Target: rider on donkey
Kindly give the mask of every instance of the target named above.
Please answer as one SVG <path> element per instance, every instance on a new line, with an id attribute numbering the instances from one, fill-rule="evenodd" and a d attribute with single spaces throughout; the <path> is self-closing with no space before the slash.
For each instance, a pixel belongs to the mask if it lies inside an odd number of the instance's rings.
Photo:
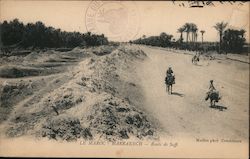
<path id="1" fill-rule="evenodd" d="M 168 93 L 172 94 L 172 85 L 175 84 L 175 77 L 173 73 L 173 71 L 171 67 L 170 66 L 166 72 L 166 76 L 165 80 L 166 88 Z"/>
<path id="2" fill-rule="evenodd" d="M 216 90 L 213 84 L 213 80 L 210 80 L 209 91 L 207 92 L 207 96 L 206 100 L 207 100 L 209 95 L 213 92 L 216 91 Z"/>
<path id="3" fill-rule="evenodd" d="M 171 77 L 172 75 L 173 79 L 173 85 L 175 82 L 175 77 L 173 73 L 173 71 L 171 67 L 169 67 L 166 73 L 167 75 L 167 77 Z"/>

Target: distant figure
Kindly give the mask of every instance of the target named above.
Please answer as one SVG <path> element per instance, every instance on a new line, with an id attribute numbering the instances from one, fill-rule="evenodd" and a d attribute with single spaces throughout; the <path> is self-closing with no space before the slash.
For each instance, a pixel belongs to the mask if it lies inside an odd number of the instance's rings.
<path id="1" fill-rule="evenodd" d="M 210 55 L 209 58 L 209 60 L 214 60 L 216 58 L 214 56 Z"/>
<path id="2" fill-rule="evenodd" d="M 166 84 L 168 93 L 172 94 L 172 85 L 175 84 L 175 77 L 173 73 L 173 71 L 171 67 L 169 67 L 166 73 L 165 84 Z"/>
<path id="3" fill-rule="evenodd" d="M 192 61 L 193 64 L 197 64 L 197 62 L 199 62 L 200 53 L 199 52 L 195 52 L 197 53 L 193 56 Z"/>
<path id="4" fill-rule="evenodd" d="M 215 106 L 215 102 L 217 102 L 222 98 L 219 96 L 219 92 L 217 91 L 216 90 L 213 84 L 213 80 L 210 80 L 209 91 L 207 93 L 205 100 L 208 100 L 210 97 L 210 102 L 211 106 L 210 104 L 211 108 L 213 106 Z"/>

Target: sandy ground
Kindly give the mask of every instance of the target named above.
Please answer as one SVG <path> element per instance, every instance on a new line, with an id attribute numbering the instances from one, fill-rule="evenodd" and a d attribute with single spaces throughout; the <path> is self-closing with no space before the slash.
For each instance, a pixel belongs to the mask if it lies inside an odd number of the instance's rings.
<path id="1" fill-rule="evenodd" d="M 50 51 L 40 52 L 33 52 L 29 55 L 0 58 L 0 103 L 1 107 L 0 130 L 1 134 L 0 153 L 6 156 L 70 156 L 145 157 L 201 157 L 245 157 L 247 153 L 249 121 L 249 64 L 224 58 L 217 58 L 211 61 L 206 57 L 201 56 L 201 60 L 196 66 L 191 63 L 192 53 L 183 52 L 153 47 L 134 45 L 123 45 L 118 47 L 103 47 L 85 49 L 77 48 L 67 52 Z M 115 141 L 141 141 L 150 143 L 140 147 L 126 146 L 116 146 L 98 145 L 98 150 L 96 145 L 80 146 L 76 143 L 67 141 L 89 141 L 89 139 Z M 216 108 L 209 108 L 210 102 L 205 100 L 205 96 L 212 78 L 216 88 L 222 96 Z M 172 66 L 176 79 L 176 83 L 173 87 L 173 94 L 168 96 L 164 80 L 167 67 Z M 245 144 L 209 144 L 196 142 L 196 139 L 210 139 L 241 140 Z M 163 141 L 161 140 L 180 144 L 177 149 L 163 147 L 151 146 L 152 142 Z M 233 56 L 241 60 L 246 57 Z"/>
<path id="2" fill-rule="evenodd" d="M 147 104 L 145 106 L 148 111 L 152 112 L 153 116 L 159 120 L 165 132 L 172 137 L 176 138 L 180 137 L 197 138 L 210 138 L 231 139 L 248 140 L 249 116 L 249 64 L 227 60 L 206 60 L 202 57 L 198 65 L 192 65 L 191 60 L 192 56 L 173 52 L 155 48 L 142 46 L 138 46 L 146 53 L 148 57 L 137 70 L 137 73 L 140 77 L 141 85 L 143 86 Z M 222 96 L 222 100 L 217 103 L 218 108 L 209 108 L 210 103 L 204 99 L 209 86 L 209 81 L 213 78 L 215 87 L 220 93 Z M 164 81 L 166 70 L 170 65 L 173 69 L 176 79 L 176 83 L 173 87 L 173 94 L 169 96 L 166 92 L 166 88 Z"/>

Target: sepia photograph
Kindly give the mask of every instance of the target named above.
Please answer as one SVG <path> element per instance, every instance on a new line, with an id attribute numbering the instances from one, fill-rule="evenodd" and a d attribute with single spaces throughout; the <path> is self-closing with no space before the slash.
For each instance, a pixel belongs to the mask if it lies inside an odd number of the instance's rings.
<path id="1" fill-rule="evenodd" d="M 49 0 L 45 1 L 37 0 L 0 0 L 0 157 L 62 157 L 169 158 L 249 158 L 249 71 L 250 39 L 249 19 L 250 1 L 182 1 L 178 0 L 158 1 L 135 1 L 57 0 Z"/>

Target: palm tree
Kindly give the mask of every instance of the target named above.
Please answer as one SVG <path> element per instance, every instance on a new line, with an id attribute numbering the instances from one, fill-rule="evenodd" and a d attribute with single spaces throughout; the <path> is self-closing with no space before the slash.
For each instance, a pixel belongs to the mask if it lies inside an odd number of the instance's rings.
<path id="1" fill-rule="evenodd" d="M 188 44 L 189 34 L 191 30 L 191 28 L 190 23 L 185 23 L 183 27 L 185 28 L 186 36 L 186 41 Z"/>
<path id="2" fill-rule="evenodd" d="M 198 34 L 197 33 L 198 29 L 196 25 L 195 25 L 193 29 L 193 32 L 194 40 L 192 41 L 196 42 Z"/>
<path id="3" fill-rule="evenodd" d="M 220 22 L 216 23 L 217 24 L 213 27 L 218 31 L 220 37 L 219 46 L 219 54 L 221 52 L 221 48 L 222 38 L 224 31 L 226 28 L 228 24 L 229 23 L 223 22 Z"/>
<path id="4" fill-rule="evenodd" d="M 180 40 L 182 43 L 183 39 L 183 32 L 185 31 L 185 27 L 180 27 L 177 31 L 182 34 L 180 36 Z"/>
<path id="5" fill-rule="evenodd" d="M 198 37 L 198 33 L 196 31 L 195 33 L 195 42 L 197 42 Z"/>
<path id="6" fill-rule="evenodd" d="M 190 30 L 192 34 L 191 33 L 192 39 L 191 39 L 193 43 L 195 40 L 195 35 L 198 29 L 196 25 L 197 24 L 192 23 L 188 24 L 190 25 Z"/>
<path id="7" fill-rule="evenodd" d="M 199 31 L 201 32 L 202 38 L 202 44 L 203 42 L 203 34 L 206 32 L 203 30 Z"/>

